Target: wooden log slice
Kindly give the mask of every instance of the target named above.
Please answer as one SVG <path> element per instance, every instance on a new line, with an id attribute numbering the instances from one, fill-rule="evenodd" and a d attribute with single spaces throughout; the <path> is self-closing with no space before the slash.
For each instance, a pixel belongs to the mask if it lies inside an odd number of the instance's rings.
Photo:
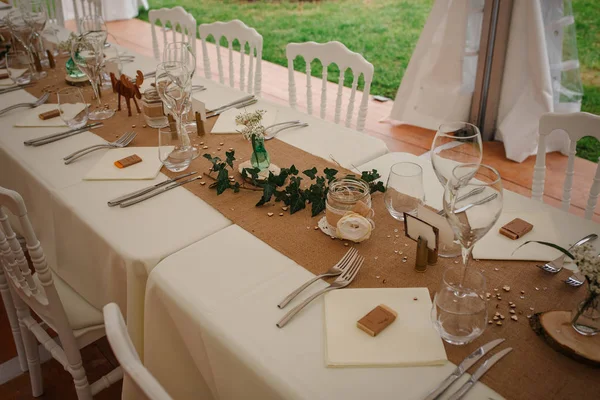
<path id="1" fill-rule="evenodd" d="M 600 367 L 600 335 L 592 336 L 585 336 L 580 334 L 573 329 L 571 325 L 571 312 L 567 311 L 551 311 L 532 315 L 530 319 L 530 325 L 534 332 L 544 339 L 551 348 L 579 362 L 597 367 Z"/>

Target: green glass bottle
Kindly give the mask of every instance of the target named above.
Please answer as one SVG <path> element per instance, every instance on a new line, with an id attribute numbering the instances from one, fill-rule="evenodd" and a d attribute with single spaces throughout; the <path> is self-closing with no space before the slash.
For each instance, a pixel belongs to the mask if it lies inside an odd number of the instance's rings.
<path id="1" fill-rule="evenodd" d="M 253 151 L 251 158 L 251 163 L 254 168 L 258 168 L 262 171 L 266 169 L 270 166 L 270 157 L 265 147 L 264 138 L 253 135 L 251 139 Z"/>

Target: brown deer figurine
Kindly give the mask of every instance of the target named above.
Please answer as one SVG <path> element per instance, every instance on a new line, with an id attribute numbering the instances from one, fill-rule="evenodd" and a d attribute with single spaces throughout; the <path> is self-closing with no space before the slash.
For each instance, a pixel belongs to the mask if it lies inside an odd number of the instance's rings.
<path id="1" fill-rule="evenodd" d="M 120 80 L 115 77 L 114 73 L 110 73 L 111 80 L 113 91 L 114 93 L 118 93 L 118 106 L 117 110 L 121 111 L 121 95 L 125 98 L 128 110 L 128 116 L 132 116 L 130 101 L 132 98 L 138 113 L 142 113 L 136 99 L 141 99 L 140 87 L 143 83 L 144 78 L 142 72 L 138 70 L 135 83 L 130 78 L 122 74 Z"/>

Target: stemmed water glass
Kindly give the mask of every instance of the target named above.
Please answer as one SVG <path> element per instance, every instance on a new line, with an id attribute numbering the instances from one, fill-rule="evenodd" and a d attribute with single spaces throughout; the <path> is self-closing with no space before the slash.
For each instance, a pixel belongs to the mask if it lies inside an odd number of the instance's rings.
<path id="1" fill-rule="evenodd" d="M 104 55 L 103 50 L 107 35 L 106 31 L 100 30 L 91 30 L 86 33 L 78 37 L 73 43 L 71 50 L 71 56 L 76 65 L 88 78 L 91 84 L 96 100 L 96 109 L 89 113 L 89 120 L 104 120 L 113 116 L 115 111 L 104 106 L 101 99 L 101 71 L 104 64 Z"/>
<path id="2" fill-rule="evenodd" d="M 12 35 L 24 48 L 27 52 L 31 60 L 31 64 L 35 64 L 34 59 L 40 56 L 33 44 L 35 33 L 31 25 L 25 21 L 23 13 L 18 9 L 14 9 L 7 15 L 6 20 Z M 33 69 L 32 74 L 33 79 L 38 79 L 46 77 L 47 73 L 44 71 L 39 72 Z"/>
<path id="3" fill-rule="evenodd" d="M 181 62 L 187 69 L 190 75 L 190 78 L 193 77 L 196 69 L 196 58 L 189 43 L 185 42 L 171 42 L 166 45 L 163 54 L 163 62 Z M 192 107 L 192 103 L 190 100 L 182 116 L 182 124 L 186 130 L 196 130 L 196 125 L 195 121 L 188 122 L 188 115 Z M 194 159 L 200 155 L 200 150 L 196 145 L 191 144 Z"/>
<path id="4" fill-rule="evenodd" d="M 472 164 L 480 164 L 482 159 L 483 152 L 481 135 L 479 129 L 475 126 L 471 124 L 463 122 L 451 122 L 440 125 L 433 140 L 431 148 L 431 160 L 434 171 L 443 188 L 445 187 L 448 181 L 452 176 L 452 172 L 455 166 L 467 163 Z M 460 246 L 454 242 L 440 242 L 439 255 L 442 257 L 457 257 L 460 253 Z"/>
<path id="5" fill-rule="evenodd" d="M 185 111 L 189 106 L 191 95 L 191 78 L 187 68 L 182 62 L 172 61 L 160 63 L 156 71 L 155 85 L 158 93 L 165 105 L 173 115 L 176 122 L 177 134 L 183 145 L 189 152 L 192 148 L 189 137 L 183 123 L 183 115 Z"/>
<path id="6" fill-rule="evenodd" d="M 455 167 L 451 178 L 448 182 L 444 192 L 443 205 L 447 220 L 460 243 L 462 248 L 462 257 L 464 273 L 466 273 L 471 252 L 476 242 L 486 235 L 498 220 L 503 208 L 503 189 L 500 175 L 494 168 L 481 164 L 463 164 Z"/>
<path id="7" fill-rule="evenodd" d="M 28 0 L 20 3 L 20 7 L 24 21 L 32 28 L 32 35 L 30 41 L 33 50 L 37 53 L 41 63 L 45 66 L 49 66 L 49 62 L 47 59 L 42 38 L 42 33 L 46 26 L 49 17 L 46 2 L 46 0 Z"/>

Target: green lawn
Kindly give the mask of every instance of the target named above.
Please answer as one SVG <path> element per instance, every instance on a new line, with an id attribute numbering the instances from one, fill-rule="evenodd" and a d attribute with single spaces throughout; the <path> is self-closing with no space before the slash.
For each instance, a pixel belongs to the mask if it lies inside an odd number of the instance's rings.
<path id="1" fill-rule="evenodd" d="M 371 93 L 386 96 L 393 99 L 434 0 L 329 0 L 310 2 L 287 1 L 199 0 L 149 0 L 151 8 L 172 7 L 180 5 L 193 14 L 198 23 L 239 19 L 258 30 L 264 36 L 263 59 L 286 66 L 285 47 L 287 43 L 310 41 L 322 42 L 337 40 L 343 43 L 350 49 L 360 53 L 375 66 L 374 80 L 371 87 Z M 597 0 L 573 0 L 580 60 L 585 93 L 581 110 L 600 114 L 600 7 Z M 578 144 L 578 155 L 596 162 L 600 154 L 600 143 L 594 139 L 584 138 Z M 339 71 L 331 66 L 328 73 L 329 80 L 337 82 Z M 312 67 L 314 76 L 321 76 L 321 67 L 315 63 Z M 139 19 L 148 20 L 147 11 L 141 11 Z M 352 77 L 346 75 L 346 84 L 350 85 Z M 304 68 L 301 62 L 296 62 L 296 69 Z"/>

